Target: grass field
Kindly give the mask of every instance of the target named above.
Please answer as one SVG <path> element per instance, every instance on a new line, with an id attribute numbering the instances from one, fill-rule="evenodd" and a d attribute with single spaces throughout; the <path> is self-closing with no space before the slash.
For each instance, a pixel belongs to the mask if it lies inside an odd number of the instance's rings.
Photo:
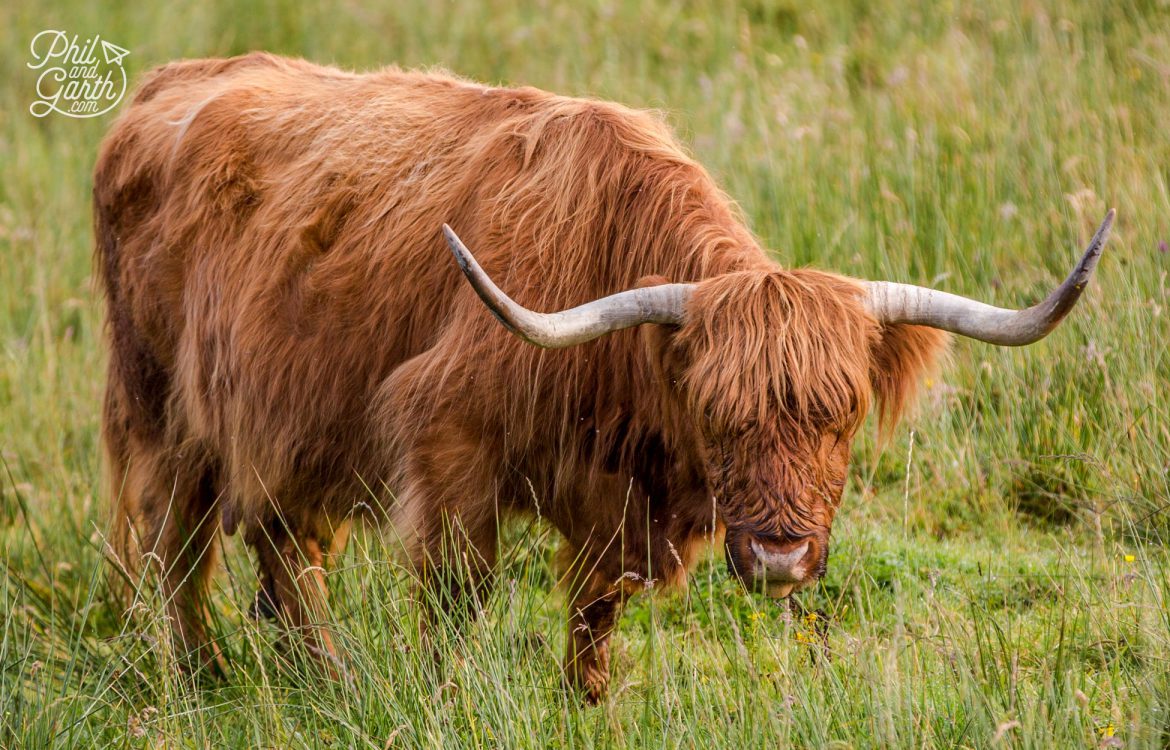
<path id="1" fill-rule="evenodd" d="M 1123 747 L 1170 745 L 1170 181 L 1170 4 L 1166 0 L 937 2 L 748 0 L 527 2 L 402 0 L 311 7 L 287 0 L 217 0 L 194 4 L 59 1 L 0 6 L 0 733 L 1 747 Z M 90 174 L 100 137 L 112 120 L 30 116 L 35 76 L 25 65 L 32 36 L 46 27 L 102 36 L 132 51 L 125 63 L 132 76 L 169 59 L 265 49 L 351 67 L 440 66 L 483 81 L 527 84 L 664 110 L 690 148 L 743 207 L 753 229 L 784 263 L 926 284 L 1004 304 L 1028 303 L 1058 280 L 1110 205 L 1120 217 L 1096 280 L 1067 324 L 1037 346 L 1015 351 L 959 340 L 950 365 L 928 388 L 918 414 L 879 449 L 872 435 L 859 441 L 826 579 L 792 610 L 742 592 L 715 558 L 697 570 L 687 591 L 635 601 L 616 635 L 611 696 L 591 709 L 560 688 L 564 604 L 552 562 L 557 535 L 539 525 L 509 530 L 500 543 L 512 549 L 487 615 L 437 668 L 420 644 L 412 588 L 388 541 L 371 530 L 355 535 L 341 569 L 331 575 L 336 620 L 352 660 L 353 686 L 330 683 L 277 647 L 278 632 L 245 616 L 255 588 L 251 561 L 233 538 L 215 594 L 215 631 L 233 665 L 226 680 L 192 684 L 175 668 L 158 604 L 146 591 L 130 612 L 110 593 L 100 553 L 104 513 L 98 431 L 104 360 L 102 305 L 91 279 Z"/>

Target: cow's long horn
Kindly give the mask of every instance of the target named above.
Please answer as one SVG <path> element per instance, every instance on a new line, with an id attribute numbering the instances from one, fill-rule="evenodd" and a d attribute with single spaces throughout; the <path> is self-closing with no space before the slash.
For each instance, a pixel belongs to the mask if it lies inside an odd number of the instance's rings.
<path id="1" fill-rule="evenodd" d="M 607 296 L 561 312 L 539 313 L 519 305 L 496 286 L 451 228 L 444 223 L 443 233 L 459 266 L 481 299 L 506 328 L 525 341 L 546 348 L 562 348 L 586 342 L 612 332 L 646 323 L 678 324 L 683 321 L 685 306 L 694 288 L 693 284 L 673 283 L 629 290 Z"/>
<path id="2" fill-rule="evenodd" d="M 1038 341 L 1054 329 L 1076 303 L 1095 269 L 1115 216 L 1115 211 L 1110 209 L 1075 268 L 1065 281 L 1042 302 L 1023 310 L 1003 309 L 945 292 L 912 285 L 888 282 L 867 282 L 867 307 L 876 318 L 885 323 L 908 323 L 936 328 L 997 345 L 1020 346 Z"/>

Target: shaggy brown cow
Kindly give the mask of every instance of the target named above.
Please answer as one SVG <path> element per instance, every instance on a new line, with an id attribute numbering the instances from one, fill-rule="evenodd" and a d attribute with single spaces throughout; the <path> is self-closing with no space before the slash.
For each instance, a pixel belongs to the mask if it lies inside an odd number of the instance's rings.
<path id="1" fill-rule="evenodd" d="M 608 670 L 607 640 L 624 597 L 650 580 L 677 585 L 704 546 L 723 535 L 728 565 L 744 582 L 783 597 L 824 573 L 830 528 L 845 483 L 851 438 L 875 401 L 887 423 L 897 418 L 945 344 L 943 329 L 1001 344 L 1024 344 L 1045 335 L 1071 307 L 1094 267 L 1109 218 L 1074 273 L 1045 303 L 1018 314 L 917 287 L 859 281 L 815 270 L 784 270 L 766 255 L 730 202 L 655 116 L 605 102 L 562 97 L 529 88 L 491 88 L 443 74 L 390 70 L 362 75 L 263 54 L 174 63 L 150 73 L 104 143 L 95 173 L 96 261 L 108 300 L 111 355 L 103 420 L 115 501 L 114 547 L 128 563 L 141 556 L 158 560 L 179 645 L 207 660 L 202 604 L 218 531 L 241 532 L 259 557 L 263 592 L 257 597 L 325 654 L 335 653 L 325 618 L 325 559 L 342 544 L 355 507 L 373 507 L 403 535 L 417 569 L 456 605 L 489 584 L 501 516 L 537 510 L 562 532 L 575 567 L 565 673 L 593 699 L 604 691 Z M 477 253 L 482 269 L 449 229 L 446 236 L 471 284 L 449 260 L 440 226 L 455 226 Z M 517 306 L 489 278 L 532 310 L 578 309 L 545 316 Z M 452 555 L 470 570 L 449 578 Z"/>

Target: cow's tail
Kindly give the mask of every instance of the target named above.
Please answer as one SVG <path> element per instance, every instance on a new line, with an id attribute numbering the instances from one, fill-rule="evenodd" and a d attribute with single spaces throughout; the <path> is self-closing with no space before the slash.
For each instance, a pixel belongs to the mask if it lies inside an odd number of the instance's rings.
<path id="1" fill-rule="evenodd" d="M 131 452 L 131 417 L 124 378 L 125 366 L 124 328 L 129 324 L 120 309 L 124 304 L 118 289 L 118 251 L 116 234 L 99 201 L 100 184 L 95 183 L 94 220 L 95 251 L 94 255 L 95 277 L 100 280 L 107 307 L 106 324 L 109 359 L 103 405 L 101 433 L 104 457 L 104 482 L 109 505 L 109 513 L 103 552 L 112 565 L 111 577 L 117 591 L 128 595 L 131 583 L 137 576 L 140 556 L 137 541 L 137 519 L 141 513 L 135 495 L 132 491 L 130 456 Z"/>

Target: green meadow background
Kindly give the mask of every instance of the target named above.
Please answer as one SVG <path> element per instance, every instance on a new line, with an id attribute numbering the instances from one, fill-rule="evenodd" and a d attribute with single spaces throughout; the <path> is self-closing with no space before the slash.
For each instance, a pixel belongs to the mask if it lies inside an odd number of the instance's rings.
<path id="1" fill-rule="evenodd" d="M 1170 4 L 1167 0 L 924 2 L 885 0 L 701 0 L 537 2 L 402 0 L 309 5 L 291 0 L 211 0 L 194 4 L 16 0 L 0 10 L 0 747 L 244 747 L 299 748 L 485 747 L 1166 747 L 1170 742 L 1170 393 Z M 484 617 L 435 664 L 419 642 L 415 593 L 388 540 L 372 530 L 357 534 L 331 580 L 335 620 L 351 659 L 352 684 L 330 682 L 279 643 L 276 628 L 245 615 L 255 588 L 251 561 L 234 538 L 225 542 L 227 572 L 216 581 L 214 631 L 232 665 L 227 679 L 191 682 L 175 665 L 157 598 L 147 580 L 130 610 L 111 594 L 100 552 L 105 511 L 98 434 L 103 371 L 102 306 L 91 276 L 90 188 L 97 143 L 115 116 L 84 120 L 29 115 L 36 75 L 26 67 L 30 38 L 46 27 L 103 37 L 132 51 L 125 61 L 132 78 L 167 60 L 268 50 L 359 69 L 440 66 L 483 82 L 524 84 L 662 110 L 693 153 L 742 206 L 752 228 L 782 263 L 927 284 L 1007 305 L 1029 304 L 1061 278 L 1109 206 L 1119 217 L 1097 277 L 1066 324 L 1046 341 L 1018 351 L 958 340 L 950 364 L 927 387 L 919 412 L 880 447 L 869 429 L 858 445 L 826 579 L 790 608 L 742 592 L 715 557 L 698 569 L 686 591 L 636 600 L 616 633 L 611 696 L 591 709 L 561 689 L 564 601 L 556 582 L 556 533 L 536 523 L 507 530 L 500 586 Z"/>

